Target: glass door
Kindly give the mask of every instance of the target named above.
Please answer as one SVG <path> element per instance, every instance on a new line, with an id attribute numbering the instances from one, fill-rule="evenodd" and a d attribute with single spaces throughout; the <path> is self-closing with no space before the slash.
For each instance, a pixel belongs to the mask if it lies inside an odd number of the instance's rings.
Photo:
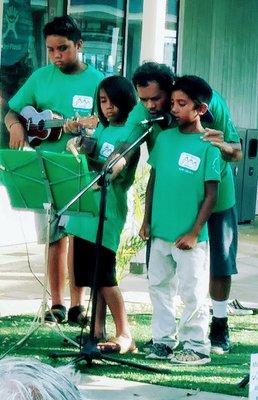
<path id="1" fill-rule="evenodd" d="M 123 70 L 123 62 L 125 35 L 125 20 L 126 0 L 70 0 L 69 13 L 76 21 L 82 32 L 84 43 L 83 50 L 81 56 L 83 61 L 94 66 L 97 69 L 101 71 L 106 75 L 122 74 Z"/>
<path id="2" fill-rule="evenodd" d="M 129 0 L 128 12 L 127 17 L 127 35 L 126 58 L 126 75 L 130 80 L 135 70 L 139 66 L 140 60 L 140 55 L 141 43 L 142 29 L 143 7 L 143 0 Z"/>
<path id="3" fill-rule="evenodd" d="M 178 31 L 178 26 L 179 4 L 179 0 L 167 0 L 166 20 L 165 25 L 164 51 L 164 63 L 171 67 L 176 74 L 177 57 L 177 53 Z"/>
<path id="4" fill-rule="evenodd" d="M 46 64 L 46 53 L 45 44 L 42 32 L 44 24 L 47 22 L 47 0 L 4 0 L 3 5 L 1 23 L 2 27 L 1 38 L 1 70 L 0 93 L 0 118 L 1 139 L 3 139 L 5 130 L 3 119 L 7 109 L 7 102 L 15 93 L 33 71 L 38 68 Z"/>

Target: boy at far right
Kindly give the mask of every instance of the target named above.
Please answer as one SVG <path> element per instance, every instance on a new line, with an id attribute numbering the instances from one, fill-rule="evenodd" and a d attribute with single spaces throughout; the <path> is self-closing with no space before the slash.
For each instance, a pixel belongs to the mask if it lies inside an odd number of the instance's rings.
<path id="1" fill-rule="evenodd" d="M 152 168 L 147 188 L 144 220 L 139 235 L 146 240 L 151 237 L 151 248 L 148 275 L 150 296 L 153 308 L 152 321 L 152 331 L 153 345 L 147 358 L 169 358 L 171 362 L 189 365 L 202 365 L 210 362 L 210 342 L 208 338 L 209 310 L 207 299 L 209 280 L 209 250 L 207 222 L 216 203 L 220 174 L 221 155 L 219 149 L 202 140 L 205 130 L 201 123 L 202 117 L 209 112 L 208 105 L 212 95 L 212 89 L 204 80 L 196 76 L 184 76 L 177 79 L 173 87 L 171 111 L 177 122 L 178 127 L 160 132 L 148 161 Z M 173 297 L 178 293 L 185 305 L 180 321 L 177 327 L 173 305 Z M 176 273 L 179 281 L 178 292 L 173 280 Z M 174 352 L 180 342 L 182 350 Z"/>

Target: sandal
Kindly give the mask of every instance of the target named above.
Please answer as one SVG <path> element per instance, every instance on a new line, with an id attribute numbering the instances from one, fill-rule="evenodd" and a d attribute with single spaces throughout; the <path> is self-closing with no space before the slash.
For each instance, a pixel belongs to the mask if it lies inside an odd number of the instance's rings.
<path id="1" fill-rule="evenodd" d="M 133 339 L 127 337 L 121 336 L 117 337 L 114 337 L 110 338 L 107 342 L 103 343 L 99 343 L 97 347 L 98 347 L 102 354 L 110 353 L 114 353 L 125 354 L 129 352 L 132 353 L 136 353 L 139 351 L 138 350 Z"/>
<path id="2" fill-rule="evenodd" d="M 75 306 L 70 308 L 68 311 L 68 323 L 71 324 L 77 324 L 81 326 L 85 326 L 89 323 L 89 319 L 87 316 L 85 307 L 81 305 L 77 306 Z"/>
<path id="3" fill-rule="evenodd" d="M 65 321 L 66 317 L 66 307 L 60 304 L 56 304 L 51 307 L 51 310 L 46 312 L 45 314 L 45 318 L 44 318 L 46 322 L 61 323 Z"/>

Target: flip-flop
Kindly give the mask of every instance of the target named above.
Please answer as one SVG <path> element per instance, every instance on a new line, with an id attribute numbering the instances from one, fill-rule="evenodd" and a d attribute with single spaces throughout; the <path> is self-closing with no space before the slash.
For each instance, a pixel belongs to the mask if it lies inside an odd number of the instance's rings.
<path id="1" fill-rule="evenodd" d="M 114 337 L 110 338 L 107 342 L 101 343 L 100 342 L 97 346 L 101 352 L 101 353 L 105 354 L 110 353 L 114 353 L 125 354 L 129 352 L 133 353 L 137 353 L 139 351 L 138 350 L 133 339 L 121 336 L 117 337 Z"/>

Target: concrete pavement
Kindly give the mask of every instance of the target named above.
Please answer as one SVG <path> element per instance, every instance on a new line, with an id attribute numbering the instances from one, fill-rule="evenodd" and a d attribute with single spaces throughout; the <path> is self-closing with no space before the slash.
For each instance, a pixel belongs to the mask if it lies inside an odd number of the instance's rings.
<path id="1" fill-rule="evenodd" d="M 93 376 L 83 375 L 82 383 L 80 388 L 85 396 L 85 399 L 90 400 L 136 400 L 134 399 L 143 400 L 181 400 L 188 399 L 192 397 L 196 400 L 239 400 L 243 397 L 212 393 L 181 389 L 166 387 L 159 385 L 155 385 L 137 382 L 126 381 L 121 379 L 115 379 L 97 376 Z"/>
<path id="2" fill-rule="evenodd" d="M 42 288 L 33 275 L 31 269 L 42 282 L 44 275 L 44 246 L 32 243 L 27 245 L 16 245 L 0 247 L 0 316 L 36 312 L 40 305 L 42 297 Z M 155 398 L 162 400 L 185 399 L 192 395 L 198 400 L 235 400 L 240 398 L 236 396 L 229 396 L 211 393 L 197 392 L 154 385 L 96 376 L 89 376 L 83 373 L 81 388 L 87 400 L 114 400 L 118 399 L 129 400 L 137 398 L 144 400 Z M 258 218 L 252 225 L 239 225 L 239 240 L 238 263 L 239 274 L 234 276 L 231 294 L 231 298 L 236 298 L 241 301 L 251 303 L 258 302 Z M 136 311 L 138 306 L 140 310 L 150 311 L 150 303 L 148 293 L 146 276 L 129 274 L 122 282 L 121 286 L 128 311 L 132 308 Z M 69 307 L 69 299 L 67 290 L 67 304 Z"/>
<path id="3" fill-rule="evenodd" d="M 40 285 L 36 280 L 31 271 L 33 271 L 42 282 L 44 274 L 44 246 L 31 243 L 26 246 L 22 244 L 23 245 L 0 246 L 0 316 L 35 311 L 40 303 L 42 296 L 42 289 Z M 254 223 L 239 226 L 239 246 L 237 260 L 239 274 L 234 276 L 232 285 L 231 298 L 236 298 L 241 301 L 251 303 L 258 302 L 258 217 Z M 120 286 L 123 292 L 124 297 L 128 307 L 132 304 L 136 307 L 138 305 L 142 307 L 146 306 L 146 310 L 149 309 L 150 302 L 148 293 L 147 280 L 145 274 L 140 275 L 128 274 L 122 281 Z M 67 305 L 69 302 L 69 294 L 67 289 L 66 293 Z"/>

